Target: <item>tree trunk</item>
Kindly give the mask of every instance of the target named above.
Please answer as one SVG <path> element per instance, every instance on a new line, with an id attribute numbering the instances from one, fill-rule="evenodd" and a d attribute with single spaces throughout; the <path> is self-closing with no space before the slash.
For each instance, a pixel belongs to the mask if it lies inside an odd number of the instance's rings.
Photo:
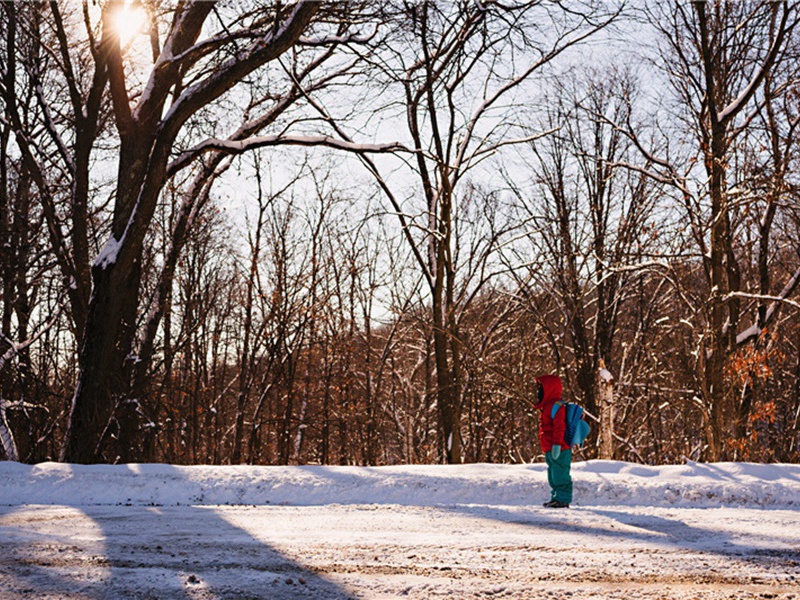
<path id="1" fill-rule="evenodd" d="M 708 153 L 706 157 L 706 167 L 709 177 L 709 191 L 711 203 L 710 276 L 711 289 L 709 298 L 711 326 L 710 336 L 711 342 L 705 375 L 705 390 L 711 422 L 707 432 L 711 436 L 706 440 L 708 448 L 708 459 L 714 462 L 721 460 L 723 455 L 723 445 L 727 408 L 724 372 L 725 363 L 728 352 L 727 337 L 725 331 L 727 312 L 723 298 L 730 288 L 725 265 L 726 251 L 726 227 L 728 206 L 725 198 L 724 179 L 725 175 L 723 163 L 727 152 L 724 127 L 712 125 L 712 130 Z"/>
<path id="2" fill-rule="evenodd" d="M 127 360 L 133 337 L 140 276 L 139 261 L 135 260 L 127 264 L 97 262 L 92 270 L 94 290 L 91 300 L 80 356 L 81 371 L 73 399 L 71 416 L 65 444 L 62 450 L 61 461 L 83 463 L 124 460 L 134 448 L 118 446 L 115 453 L 105 447 L 110 434 L 122 432 L 122 437 L 116 436 L 120 444 L 128 444 L 130 420 L 135 419 L 136 408 L 131 401 L 116 415 L 120 401 L 127 396 L 126 381 L 131 362 Z"/>
<path id="3" fill-rule="evenodd" d="M 614 421 L 615 417 L 614 396 L 613 388 L 614 382 L 613 376 L 605 368 L 604 361 L 601 359 L 598 366 L 597 381 L 597 394 L 600 416 L 600 425 L 598 449 L 598 458 L 606 460 L 614 460 L 615 456 L 614 445 Z"/>
<path id="4" fill-rule="evenodd" d="M 443 460 L 448 464 L 459 464 L 461 460 L 460 399 L 453 371 L 450 364 L 454 357 L 449 356 L 451 344 L 449 327 L 444 314 L 441 290 L 436 290 L 434 304 L 434 341 L 433 346 L 436 369 L 437 393 L 437 401 L 440 425 L 442 448 L 441 452 Z"/>

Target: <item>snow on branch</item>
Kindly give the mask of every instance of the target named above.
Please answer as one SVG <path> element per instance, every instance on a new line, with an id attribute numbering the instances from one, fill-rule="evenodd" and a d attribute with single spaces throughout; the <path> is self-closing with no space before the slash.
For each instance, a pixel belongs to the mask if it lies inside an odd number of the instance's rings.
<path id="1" fill-rule="evenodd" d="M 187 119 L 198 110 L 224 94 L 245 77 L 261 66 L 279 56 L 293 45 L 319 9 L 319 3 L 307 1 L 298 1 L 279 27 L 269 33 L 254 40 L 249 46 L 234 53 L 206 77 L 195 82 L 184 89 L 162 119 L 162 131 L 169 137 L 176 135 L 178 130 Z M 157 65 L 153 72 L 159 71 Z"/>
<path id="2" fill-rule="evenodd" d="M 168 172 L 174 173 L 190 164 L 194 159 L 206 152 L 215 151 L 231 154 L 240 154 L 249 150 L 278 145 L 322 146 L 362 155 L 367 154 L 382 153 L 413 152 L 399 142 L 393 142 L 385 144 L 369 144 L 357 143 L 326 136 L 298 136 L 278 134 L 280 135 L 257 136 L 242 140 L 225 140 L 212 138 L 208 139 L 191 149 L 180 153 L 175 161 L 169 165 Z"/>
<path id="3" fill-rule="evenodd" d="M 609 370 L 605 368 L 600 368 L 598 375 L 601 382 L 607 385 L 612 385 L 615 383 L 615 379 L 613 375 Z"/>
<path id="4" fill-rule="evenodd" d="M 12 461 L 19 461 L 19 456 L 16 443 L 6 417 L 6 410 L 7 404 L 0 394 L 0 445 L 2 446 L 6 459 Z"/>
<path id="5" fill-rule="evenodd" d="M 116 262 L 121 245 L 121 241 L 116 239 L 112 234 L 94 261 L 94 266 L 98 267 L 104 270 L 109 266 L 115 264 Z"/>
<path id="6" fill-rule="evenodd" d="M 723 123 L 733 118 L 752 97 L 771 68 L 778 54 L 783 42 L 787 29 L 787 23 L 790 10 L 786 3 L 781 3 L 783 7 L 783 12 L 780 24 L 777 29 L 778 31 L 763 63 L 754 75 L 747 87 L 741 93 L 741 94 L 719 113 L 718 120 Z"/>
<path id="7" fill-rule="evenodd" d="M 0 355 L 0 369 L 1 371 L 5 364 L 13 356 L 34 343 L 54 325 L 60 314 L 64 304 L 63 299 L 60 300 L 53 316 L 31 337 L 19 343 L 15 343 L 4 335 L 0 335 L 3 341 L 7 343 L 10 347 L 3 355 Z"/>
<path id="8" fill-rule="evenodd" d="M 764 302 L 771 302 L 766 312 L 766 322 L 769 323 L 774 317 L 779 307 L 784 304 L 791 306 L 800 310 L 800 303 L 788 298 L 800 284 L 800 269 L 798 269 L 777 296 L 739 292 L 731 292 L 725 295 L 723 300 L 728 300 L 734 297 L 752 299 Z M 743 344 L 761 334 L 762 330 L 757 322 L 750 327 L 737 335 L 736 344 Z"/>
<path id="9" fill-rule="evenodd" d="M 236 39 L 243 38 L 254 38 L 256 34 L 241 34 L 237 35 L 227 34 L 203 40 L 189 48 L 176 55 L 169 55 L 161 54 L 165 57 L 159 61 L 158 67 L 165 68 L 174 64 L 179 64 L 185 68 L 194 64 L 207 55 L 219 49 L 225 45 Z"/>
<path id="10" fill-rule="evenodd" d="M 0 442 L 7 460 L 18 461 L 19 455 L 16 443 L 6 417 L 7 409 L 18 406 L 31 407 L 25 403 L 8 403 L 0 394 Z M 49 320 L 32 336 L 22 342 L 16 343 L 4 335 L 0 336 L 9 346 L 8 350 L 0 356 L 0 370 L 1 372 L 6 362 L 21 351 L 34 343 L 46 332 L 50 330 L 60 315 L 64 303 L 62 299 L 58 304 L 56 310 Z"/>
<path id="11" fill-rule="evenodd" d="M 303 46 L 312 47 L 325 46 L 335 44 L 365 44 L 375 38 L 379 28 L 375 27 L 373 32 L 365 36 L 355 33 L 348 35 L 333 35 L 323 36 L 318 38 L 302 37 L 298 38 L 298 44 Z"/>

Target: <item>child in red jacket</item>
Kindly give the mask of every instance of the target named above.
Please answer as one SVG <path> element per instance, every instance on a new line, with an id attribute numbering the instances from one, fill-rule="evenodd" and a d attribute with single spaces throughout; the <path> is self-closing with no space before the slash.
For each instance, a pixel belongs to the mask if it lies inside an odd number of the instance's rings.
<path id="1" fill-rule="evenodd" d="M 549 508 L 568 508 L 572 500 L 573 486 L 570 471 L 572 454 L 570 446 L 565 442 L 566 422 L 565 415 L 566 411 L 561 406 L 553 416 L 552 411 L 554 404 L 562 398 L 562 383 L 559 377 L 555 375 L 544 375 L 537 378 L 537 402 L 535 406 L 540 412 L 540 420 L 539 437 L 541 448 L 545 455 L 548 471 L 548 482 L 551 488 L 551 500 L 543 505 Z"/>

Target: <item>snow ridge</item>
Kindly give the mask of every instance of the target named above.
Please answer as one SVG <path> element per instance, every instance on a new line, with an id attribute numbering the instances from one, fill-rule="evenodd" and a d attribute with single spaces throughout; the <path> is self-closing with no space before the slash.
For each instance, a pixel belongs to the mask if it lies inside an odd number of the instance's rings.
<path id="1" fill-rule="evenodd" d="M 289 467 L 246 466 L 179 466 L 162 464 L 78 465 L 55 463 L 32 465 L 0 461 L 0 505 L 32 504 L 81 506 L 104 505 L 161 506 L 200 505 L 269 505 L 392 504 L 414 506 L 462 505 L 535 505 L 549 496 L 544 464 L 516 465 L 475 464 L 450 466 L 432 465 L 364 467 L 293 466 Z M 727 506 L 800 507 L 800 465 L 778 464 L 726 463 L 649 466 L 613 461 L 590 461 L 574 463 L 575 506 L 610 505 L 669 507 L 720 507 Z"/>

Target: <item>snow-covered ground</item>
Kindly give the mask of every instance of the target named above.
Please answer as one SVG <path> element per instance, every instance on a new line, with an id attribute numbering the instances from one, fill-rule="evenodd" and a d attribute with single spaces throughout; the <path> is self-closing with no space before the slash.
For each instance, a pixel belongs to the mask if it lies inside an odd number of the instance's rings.
<path id="1" fill-rule="evenodd" d="M 613 598 L 680 599 L 800 598 L 800 465 L 762 465 L 730 463 L 651 467 L 603 460 L 574 464 L 575 502 L 567 511 L 541 508 L 548 495 L 543 464 L 379 467 L 229 467 L 153 465 L 84 466 L 49 463 L 33 466 L 0 462 L 0 598 L 464 598 Z"/>

